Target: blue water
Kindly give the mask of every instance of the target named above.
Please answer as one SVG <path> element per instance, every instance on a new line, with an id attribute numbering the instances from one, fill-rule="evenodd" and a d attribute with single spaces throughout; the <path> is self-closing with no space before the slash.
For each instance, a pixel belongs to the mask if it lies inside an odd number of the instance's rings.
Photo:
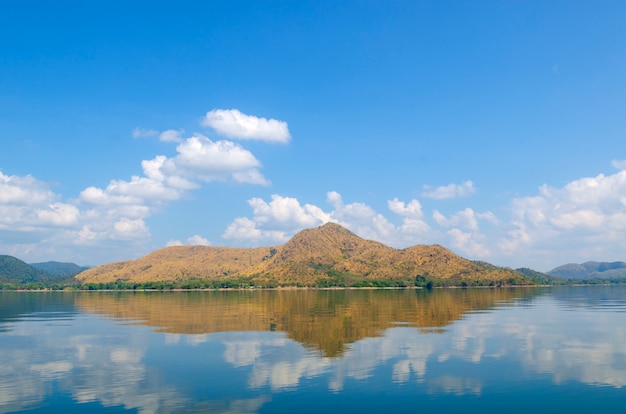
<path id="1" fill-rule="evenodd" d="M 515 412 L 556 413 L 622 412 L 626 403 L 626 287 L 568 287 L 543 289 L 497 289 L 413 291 L 328 291 L 101 293 L 0 293 L 0 413 L 17 412 L 163 413 L 206 412 L 225 413 L 402 412 Z"/>

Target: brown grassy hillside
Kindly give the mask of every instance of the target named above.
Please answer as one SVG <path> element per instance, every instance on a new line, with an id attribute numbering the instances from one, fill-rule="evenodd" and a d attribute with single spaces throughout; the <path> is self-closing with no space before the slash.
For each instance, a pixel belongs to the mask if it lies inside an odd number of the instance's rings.
<path id="1" fill-rule="evenodd" d="M 87 270 L 76 277 L 81 283 L 102 283 L 119 281 L 134 282 L 159 281 L 175 281 L 195 279 L 224 280 L 244 277 L 260 285 L 274 284 L 312 286 L 327 281 L 340 285 L 366 284 L 371 281 L 403 281 L 411 285 L 419 275 L 438 284 L 468 285 L 479 284 L 525 284 L 530 280 L 511 270 L 469 261 L 438 245 L 419 245 L 404 249 L 394 249 L 377 242 L 363 239 L 338 224 L 329 223 L 320 227 L 301 231 L 283 246 L 248 249 L 238 248 L 195 246 L 179 246 L 160 249 L 138 260 L 109 264 Z"/>
<path id="2" fill-rule="evenodd" d="M 137 260 L 107 264 L 84 271 L 76 276 L 77 280 L 84 283 L 102 283 L 113 282 L 118 280 L 132 282 L 185 280 L 190 279 L 211 279 L 235 277 L 244 274 L 252 267 L 270 255 L 270 247 L 252 249 L 202 246 L 175 246 L 164 248 L 151 253 Z"/>

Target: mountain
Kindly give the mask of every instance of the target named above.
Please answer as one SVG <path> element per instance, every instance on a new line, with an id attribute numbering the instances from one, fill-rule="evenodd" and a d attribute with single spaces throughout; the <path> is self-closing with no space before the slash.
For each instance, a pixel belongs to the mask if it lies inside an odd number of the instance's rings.
<path id="1" fill-rule="evenodd" d="M 362 239 L 340 225 L 329 223 L 320 227 L 301 231 L 284 245 L 249 249 L 199 246 L 178 246 L 161 249 L 137 260 L 108 264 L 87 270 L 77 275 L 76 279 L 82 283 L 91 283 L 165 281 L 177 281 L 193 279 L 225 280 L 243 278 L 254 285 L 269 286 L 276 285 L 321 286 L 368 286 L 375 282 L 396 283 L 400 284 L 471 285 L 532 284 L 531 280 L 510 269 L 500 268 L 486 263 L 469 261 L 438 245 L 420 245 L 402 249 L 395 249 L 378 242 Z"/>
<path id="2" fill-rule="evenodd" d="M 21 260 L 9 255 L 0 255 L 0 283 L 16 283 L 20 284 L 25 283 L 40 282 L 50 278 L 50 275 L 29 265 Z"/>
<path id="3" fill-rule="evenodd" d="M 30 263 L 30 266 L 45 272 L 53 276 L 73 276 L 84 271 L 88 269 L 88 267 L 82 267 L 76 264 L 72 263 L 68 263 L 52 261 L 36 263 Z"/>
<path id="4" fill-rule="evenodd" d="M 572 263 L 560 266 L 547 272 L 549 275 L 559 277 L 565 279 L 607 279 L 626 278 L 626 262 L 601 262 L 590 261 L 580 264 L 576 264 Z"/>

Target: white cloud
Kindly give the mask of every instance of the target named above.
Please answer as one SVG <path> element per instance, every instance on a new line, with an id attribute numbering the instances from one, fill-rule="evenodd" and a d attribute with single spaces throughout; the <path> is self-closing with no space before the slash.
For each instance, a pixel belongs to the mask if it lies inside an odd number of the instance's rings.
<path id="1" fill-rule="evenodd" d="M 454 214 L 447 218 L 437 210 L 433 210 L 433 218 L 438 225 L 448 228 L 451 227 L 462 227 L 476 232 L 479 228 L 478 221 L 480 219 L 496 224 L 498 221 L 494 214 L 490 212 L 482 213 L 476 213 L 472 208 L 466 208 Z"/>
<path id="2" fill-rule="evenodd" d="M 117 196 L 96 187 L 88 187 L 80 193 L 80 199 L 88 204 L 108 206 L 114 205 L 125 204 L 140 203 L 141 199 L 137 197 L 125 196 Z"/>
<path id="3" fill-rule="evenodd" d="M 112 238 L 117 239 L 131 239 L 144 238 L 149 236 L 150 234 L 149 230 L 142 219 L 136 219 L 132 220 L 127 218 L 121 218 L 119 221 L 115 222 L 113 226 L 114 232 Z"/>
<path id="4" fill-rule="evenodd" d="M 211 244 L 208 239 L 204 238 L 199 235 L 193 235 L 187 239 L 187 244 L 189 245 L 193 245 L 210 246 Z"/>
<path id="5" fill-rule="evenodd" d="M 607 176 L 601 174 L 593 178 L 584 178 L 570 182 L 565 187 L 558 189 L 545 185 L 540 188 L 538 196 L 513 199 L 512 203 L 514 218 L 537 227 L 546 226 L 564 230 L 589 230 L 602 231 L 610 224 L 614 229 L 626 226 L 626 211 L 623 198 L 626 197 L 626 171 L 621 171 L 613 175 Z"/>
<path id="6" fill-rule="evenodd" d="M 11 176 L 0 173 L 0 228 L 3 237 L 0 241 L 0 249 L 25 259 L 37 252 L 37 259 L 51 259 L 39 255 L 50 254 L 56 260 L 83 252 L 92 265 L 98 257 L 129 258 L 133 251 L 143 255 L 151 234 L 145 219 L 162 210 L 168 202 L 179 200 L 191 190 L 200 188 L 201 184 L 217 181 L 265 185 L 271 184 L 261 172 L 261 162 L 249 151 L 238 144 L 227 140 L 214 141 L 200 134 L 183 139 L 183 130 L 169 129 L 161 132 L 138 127 L 131 132 L 134 138 L 157 137 L 162 141 L 178 143 L 174 156 L 159 155 L 141 162 L 142 173 L 126 179 L 112 179 L 105 187 L 89 186 L 82 190 L 77 198 L 64 203 L 51 189 L 49 185 L 30 176 Z M 230 111 L 216 110 L 206 115 L 205 123 L 228 135 L 241 138 L 280 142 L 287 142 L 290 138 L 286 122 L 249 116 L 234 110 Z M 260 229 L 263 237 L 282 241 L 287 237 L 283 231 Z M 186 240 L 187 244 L 209 245 L 208 239 L 195 235 Z M 310 206 L 304 206 L 305 214 L 320 214 Z M 96 254 L 87 251 L 99 245 L 107 247 Z M 277 210 L 272 220 L 281 221 Z M 254 225 L 246 231 L 254 235 Z M 276 201 L 271 208 L 277 208 L 280 202 Z M 282 220 L 286 222 L 293 218 L 286 217 Z"/>
<path id="7" fill-rule="evenodd" d="M 53 203 L 48 206 L 48 209 L 37 210 L 36 213 L 40 223 L 44 225 L 63 226 L 68 226 L 77 223 L 79 216 L 79 210 L 75 206 L 62 203 Z"/>
<path id="8" fill-rule="evenodd" d="M 260 229 L 255 221 L 245 217 L 237 217 L 232 223 L 228 225 L 222 237 L 226 239 L 232 239 L 255 244 L 262 243 L 268 243 L 272 244 L 277 243 L 283 243 L 287 241 L 291 235 L 286 233 L 285 231 Z"/>
<path id="9" fill-rule="evenodd" d="M 184 131 L 180 130 L 174 130 L 170 129 L 165 131 L 164 131 L 159 134 L 159 140 L 165 142 L 181 142 L 183 141 L 182 134 Z"/>
<path id="10" fill-rule="evenodd" d="M 425 185 L 424 187 L 424 191 L 422 194 L 423 197 L 435 199 L 439 200 L 466 197 L 476 192 L 472 181 L 466 181 L 459 185 L 452 183 L 445 186 L 436 187 L 434 189 L 429 186 Z"/>
<path id="11" fill-rule="evenodd" d="M 315 227 L 330 221 L 330 216 L 317 206 L 306 204 L 302 207 L 296 198 L 284 197 L 274 194 L 269 204 L 259 198 L 253 198 L 247 202 L 252 207 L 256 222 L 273 224 L 290 228 L 296 227 L 298 228 Z"/>
<path id="12" fill-rule="evenodd" d="M 143 220 L 163 208 L 165 202 L 179 200 L 187 191 L 201 187 L 200 182 L 222 181 L 231 180 L 244 183 L 265 184 L 269 183 L 258 170 L 260 163 L 254 155 L 237 144 L 227 141 L 214 142 L 200 135 L 196 135 L 180 143 L 177 147 L 177 155 L 170 158 L 160 155 L 150 160 L 142 161 L 143 176 L 134 176 L 129 180 L 111 180 L 106 188 L 89 187 L 82 191 L 78 200 L 81 205 L 87 208 L 84 212 L 85 218 L 89 219 L 88 226 L 81 228 L 76 242 L 93 243 L 98 240 L 145 240 L 150 237 L 150 231 Z M 197 235 L 187 240 L 187 244 L 208 244 L 208 240 Z"/>
<path id="13" fill-rule="evenodd" d="M 226 110 L 222 109 L 216 109 L 208 112 L 202 122 L 203 125 L 213 128 L 220 134 L 232 138 L 255 140 L 260 140 L 279 143 L 288 143 L 291 137 L 286 122 L 273 119 L 260 118 L 255 116 L 243 114 L 239 110 L 235 109 Z"/>
<path id="14" fill-rule="evenodd" d="M 622 258 L 626 245 L 626 169 L 612 175 L 601 175 L 575 180 L 560 188 L 543 185 L 536 196 L 516 198 L 511 203 L 511 224 L 507 234 L 501 239 L 499 246 L 503 253 L 520 258 L 531 256 L 538 262 L 546 263 L 547 270 L 560 264 L 574 261 L 581 262 L 588 260 L 617 260 Z"/>
<path id="15" fill-rule="evenodd" d="M 319 226 L 331 220 L 330 216 L 317 206 L 306 204 L 302 206 L 297 199 L 278 195 L 272 195 L 272 200 L 268 203 L 259 198 L 250 199 L 248 203 L 253 211 L 253 219 L 242 217 L 235 219 L 227 228 L 222 237 L 228 239 L 234 239 L 252 242 L 259 242 L 282 243 L 298 231 L 304 228 Z"/>
<path id="16" fill-rule="evenodd" d="M 137 127 L 132 132 L 133 139 L 134 138 L 143 138 L 155 136 L 159 134 L 159 132 L 155 130 L 150 129 L 146 129 Z"/>
<path id="17" fill-rule="evenodd" d="M 334 208 L 331 214 L 333 220 L 345 226 L 363 238 L 378 240 L 390 243 L 395 233 L 395 226 L 382 215 L 366 204 L 357 202 L 348 204 L 344 204 L 342 197 L 339 193 L 332 191 L 327 194 L 327 200 Z"/>
<path id="18" fill-rule="evenodd" d="M 431 230 L 430 226 L 422 219 L 424 214 L 423 213 L 421 203 L 415 199 L 406 204 L 402 201 L 398 200 L 398 197 L 388 201 L 388 207 L 394 213 L 404 217 L 402 225 L 398 229 L 400 233 L 410 236 L 406 239 L 417 243 L 417 240 L 424 240 L 419 238 L 420 234 L 422 236 L 429 234 Z"/>
<path id="19" fill-rule="evenodd" d="M 162 170 L 173 176 L 178 176 L 206 182 L 217 181 L 223 181 L 230 177 L 239 182 L 266 185 L 270 183 L 257 171 L 261 164 L 252 153 L 235 143 L 223 140 L 215 142 L 201 135 L 197 134 L 187 139 L 177 146 L 178 155 L 165 162 Z"/>
<path id="20" fill-rule="evenodd" d="M 55 196 L 46 183 L 40 181 L 31 176 L 10 176 L 4 175 L 0 170 L 0 204 L 23 205 L 35 205 L 50 202 L 55 200 Z"/>
<path id="21" fill-rule="evenodd" d="M 132 133 L 133 138 L 141 138 L 158 137 L 159 140 L 165 142 L 182 142 L 183 140 L 182 136 L 183 130 L 176 130 L 170 129 L 160 132 L 156 130 L 150 129 L 139 128 L 135 128 Z"/>
<path id="22" fill-rule="evenodd" d="M 613 167 L 619 170 L 626 170 L 626 160 L 613 160 L 612 163 L 611 163 Z"/>
<path id="23" fill-rule="evenodd" d="M 396 199 L 389 201 L 390 208 L 405 215 L 403 222 L 400 226 L 396 226 L 385 217 L 364 203 L 344 203 L 341 195 L 336 191 L 327 192 L 327 202 L 334 208 L 328 212 L 319 207 L 311 204 L 301 204 L 297 199 L 278 195 L 273 195 L 269 203 L 259 198 L 250 199 L 248 203 L 252 209 L 253 218 L 238 217 L 229 225 L 223 235 L 224 239 L 233 239 L 247 242 L 248 244 L 271 243 L 283 243 L 300 230 L 318 226 L 328 222 L 337 222 L 364 238 L 376 240 L 395 246 L 406 246 L 428 237 L 433 232 L 427 224 L 416 217 L 421 215 L 419 203 L 416 199 L 406 204 Z"/>
<path id="24" fill-rule="evenodd" d="M 407 204 L 403 202 L 398 200 L 398 198 L 394 198 L 393 200 L 388 201 L 388 206 L 391 211 L 399 215 L 415 219 L 419 219 L 423 217 L 422 207 L 419 201 L 414 199 Z"/>
<path id="25" fill-rule="evenodd" d="M 474 232 L 464 232 L 456 227 L 446 232 L 449 237 L 450 247 L 457 253 L 470 258 L 486 258 L 491 256 L 492 252 L 485 244 L 484 238 L 480 233 Z"/>
<path id="26" fill-rule="evenodd" d="M 58 201 L 59 197 L 51 190 L 47 184 L 30 176 L 8 176 L 0 172 L 0 229 L 28 232 L 42 231 L 47 229 L 60 228 L 72 228 L 79 220 L 80 212 L 75 206 Z"/>
<path id="27" fill-rule="evenodd" d="M 76 200 L 66 203 L 60 201 L 61 197 L 53 192 L 48 184 L 29 176 L 10 176 L 0 173 L 0 229 L 4 236 L 0 246 L 6 252 L 25 259 L 36 254 L 36 260 L 62 259 L 66 255 L 79 255 L 80 247 L 91 248 L 99 245 L 107 245 L 106 254 L 116 254 L 126 257 L 143 243 L 147 242 L 151 236 L 144 219 L 161 210 L 166 202 L 180 199 L 187 191 L 200 187 L 201 182 L 230 180 L 244 183 L 265 184 L 269 183 L 259 171 L 260 163 L 251 153 L 238 145 L 227 141 L 214 142 L 202 136 L 195 136 L 180 143 L 177 156 L 169 158 L 163 155 L 142 162 L 143 175 L 134 176 L 127 180 L 111 180 L 105 188 L 91 186 L 84 189 Z M 208 244 L 208 240 L 197 235 L 187 240 L 188 244 Z M 94 254 L 85 252 L 90 263 L 97 260 Z M 109 241 L 116 241 L 116 251 Z M 12 236 L 19 231 L 23 236 Z"/>

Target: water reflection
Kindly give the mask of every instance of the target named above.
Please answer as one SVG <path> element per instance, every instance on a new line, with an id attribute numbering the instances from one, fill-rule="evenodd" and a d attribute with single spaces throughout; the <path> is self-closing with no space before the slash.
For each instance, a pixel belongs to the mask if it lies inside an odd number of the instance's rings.
<path id="1" fill-rule="evenodd" d="M 185 292 L 163 293 L 159 292 L 131 294 L 95 293 L 77 296 L 76 303 L 84 312 L 101 314 L 123 319 L 136 320 L 139 324 L 155 327 L 160 332 L 175 334 L 200 334 L 229 331 L 282 331 L 287 333 L 288 337 L 322 352 L 323 356 L 339 356 L 347 345 L 363 338 L 380 336 L 384 330 L 400 323 L 434 332 L 443 332 L 431 328 L 442 328 L 464 317 L 467 313 L 487 310 L 519 300 L 531 298 L 539 294 L 538 290 L 517 288 L 519 289 L 490 289 L 436 290 L 431 292 L 420 290 L 345 290 L 323 291 L 306 290 L 290 291 Z"/>
<path id="2" fill-rule="evenodd" d="M 396 411 L 414 411 L 417 403 L 426 409 L 462 401 L 468 410 L 488 407 L 504 394 L 520 395 L 520 410 L 547 393 L 572 395 L 571 387 L 588 386 L 577 390 L 574 412 L 611 401 L 600 390 L 620 390 L 626 383 L 626 332 L 621 313 L 611 311 L 624 305 L 624 288 L 605 290 L 592 288 L 472 290 L 451 290 L 430 292 L 392 291 L 189 292 L 159 294 L 81 293 L 42 299 L 34 294 L 0 294 L 2 313 L 0 323 L 0 413 L 28 410 L 62 410 L 64 405 L 81 404 L 81 411 L 131 410 L 143 413 L 172 412 L 228 412 L 292 411 L 295 398 L 306 403 L 298 410 L 312 413 L 332 402 L 350 401 L 353 409 L 367 411 L 381 399 L 394 397 Z M 611 394 L 614 402 L 623 403 L 625 398 Z M 48 312 L 45 302 L 58 311 Z"/>

